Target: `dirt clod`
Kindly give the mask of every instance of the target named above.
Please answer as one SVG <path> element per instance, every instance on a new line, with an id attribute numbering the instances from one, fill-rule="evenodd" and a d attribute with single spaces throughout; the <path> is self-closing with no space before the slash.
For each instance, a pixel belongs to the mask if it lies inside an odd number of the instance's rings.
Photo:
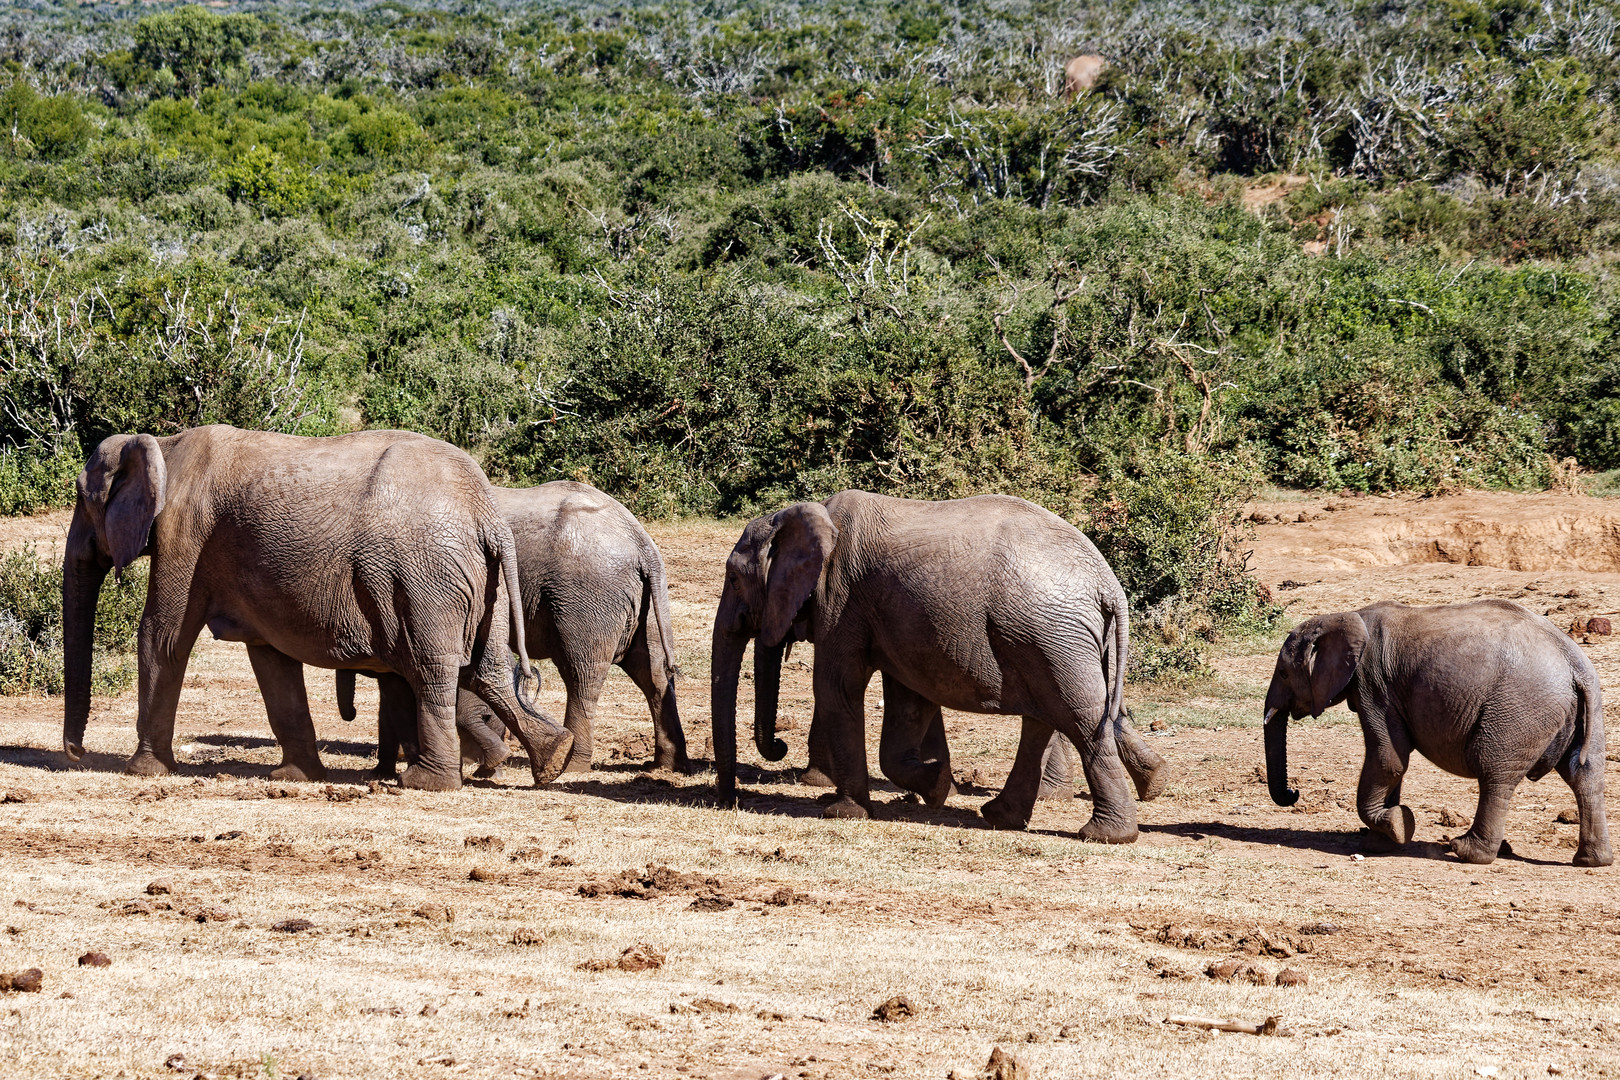
<path id="1" fill-rule="evenodd" d="M 593 971 L 603 971 L 615 969 L 631 972 L 654 970 L 662 967 L 666 959 L 664 954 L 647 943 L 641 943 L 626 948 L 616 960 L 592 959 L 576 965 L 576 970 Z"/>
<path id="2" fill-rule="evenodd" d="M 798 893 L 789 887 L 784 886 L 775 890 L 769 897 L 764 900 L 765 904 L 772 906 L 786 906 L 811 902 L 810 897 L 804 894 Z"/>
<path id="3" fill-rule="evenodd" d="M 503 876 L 497 872 L 480 867 L 475 867 L 469 873 L 468 880 L 475 882 L 482 882 L 486 883 L 499 882 L 503 880 Z"/>
<path id="4" fill-rule="evenodd" d="M 429 902 L 421 905 L 413 911 L 413 916 L 430 922 L 441 923 L 454 922 L 455 915 L 452 908 L 441 903 Z"/>
<path id="5" fill-rule="evenodd" d="M 7 788 L 0 796 L 0 804 L 26 803 L 35 800 L 34 794 L 24 789 L 18 788 Z"/>
<path id="6" fill-rule="evenodd" d="M 1565 809 L 1558 813 L 1556 819 L 1558 823 L 1565 824 L 1579 824 L 1579 815 L 1575 810 Z"/>
<path id="7" fill-rule="evenodd" d="M 1291 968 L 1284 968 L 1275 975 L 1274 984 L 1279 987 L 1303 987 L 1308 985 L 1309 979 L 1307 974 L 1299 969 Z"/>
<path id="8" fill-rule="evenodd" d="M 38 968 L 31 968 L 21 972 L 6 974 L 0 974 L 0 991 L 10 991 L 26 993 L 37 993 L 41 991 L 43 983 L 43 971 Z"/>
<path id="9" fill-rule="evenodd" d="M 246 834 L 241 830 L 232 830 L 216 835 L 215 841 L 230 841 L 240 839 Z"/>
<path id="10" fill-rule="evenodd" d="M 718 879 L 674 870 L 667 866 L 650 864 L 643 873 L 626 869 L 607 881 L 592 881 L 580 886 L 577 894 L 589 898 L 615 896 L 637 899 L 655 899 L 667 893 L 691 893 L 706 889 L 722 896 Z"/>
<path id="11" fill-rule="evenodd" d="M 734 901 L 720 894 L 708 894 L 697 898 L 688 905 L 687 910 L 702 912 L 716 912 L 731 909 L 734 905 Z"/>
<path id="12" fill-rule="evenodd" d="M 1033 1073 L 1016 1058 L 999 1047 L 994 1047 L 982 1074 L 984 1080 L 1032 1080 Z"/>
<path id="13" fill-rule="evenodd" d="M 362 798 L 367 794 L 366 790 L 356 787 L 346 786 L 326 785 L 323 790 L 325 800 L 332 802 L 347 802 Z"/>
<path id="14" fill-rule="evenodd" d="M 1257 985 L 1263 985 L 1271 981 L 1263 970 L 1236 958 L 1229 958 L 1224 960 L 1213 962 L 1205 970 L 1205 974 L 1210 978 L 1223 983 L 1231 983 L 1244 981 Z"/>
<path id="15" fill-rule="evenodd" d="M 173 887 L 171 882 L 167 879 L 160 879 L 152 882 L 146 886 L 145 891 L 148 895 L 169 895 L 173 893 Z"/>
<path id="16" fill-rule="evenodd" d="M 896 995 L 880 1004 L 873 1013 L 871 1018 L 887 1023 L 908 1019 L 916 1014 L 916 1008 L 910 999 L 904 995 Z"/>
<path id="17" fill-rule="evenodd" d="M 206 906 L 188 913 L 198 923 L 220 922 L 227 922 L 235 917 L 231 911 L 225 908 L 217 906 Z"/>
<path id="18" fill-rule="evenodd" d="M 537 930 L 526 927 L 518 927 L 513 933 L 510 939 L 510 944 L 522 946 L 541 945 L 546 941 L 544 934 Z"/>
<path id="19" fill-rule="evenodd" d="M 1149 728 L 1150 731 L 1158 732 L 1167 730 L 1168 726 L 1164 720 L 1160 719 L 1156 719 L 1150 723 Z"/>
<path id="20" fill-rule="evenodd" d="M 302 918 L 291 918 L 279 922 L 269 927 L 272 931 L 281 933 L 294 934 L 313 929 L 315 924 L 310 920 Z"/>
<path id="21" fill-rule="evenodd" d="M 780 1012 L 766 1009 L 761 1009 L 756 1012 L 756 1018 L 769 1022 L 776 1022 L 785 1021 L 787 1018 L 785 1014 Z"/>
<path id="22" fill-rule="evenodd" d="M 553 854 L 550 859 L 548 865 L 552 867 L 561 868 L 570 867 L 576 865 L 575 860 L 571 857 L 559 854 Z"/>
<path id="23" fill-rule="evenodd" d="M 1464 817 L 1448 807 L 1444 807 L 1437 813 L 1436 824 L 1448 828 L 1460 828 L 1467 827 L 1470 823 L 1469 819 Z"/>
<path id="24" fill-rule="evenodd" d="M 102 968 L 110 966 L 111 961 L 106 954 L 98 951 L 90 951 L 78 957 L 78 965 L 82 967 L 89 967 Z"/>
<path id="25" fill-rule="evenodd" d="M 188 1068 L 186 1062 L 182 1054 L 175 1054 L 168 1057 L 164 1062 L 164 1066 L 173 1071 L 184 1071 Z"/>
<path id="26" fill-rule="evenodd" d="M 1319 922 L 1302 925 L 1299 929 L 1299 934 L 1310 936 L 1325 936 L 1339 933 L 1341 928 L 1336 924 L 1329 922 Z"/>
<path id="27" fill-rule="evenodd" d="M 469 836 L 464 839 L 464 847 L 480 851 L 501 852 L 505 850 L 505 841 L 498 837 L 491 834 L 484 836 Z"/>
<path id="28" fill-rule="evenodd" d="M 691 1002 L 691 1010 L 700 1013 L 735 1013 L 739 1011 L 738 1006 L 709 997 L 704 997 Z"/>

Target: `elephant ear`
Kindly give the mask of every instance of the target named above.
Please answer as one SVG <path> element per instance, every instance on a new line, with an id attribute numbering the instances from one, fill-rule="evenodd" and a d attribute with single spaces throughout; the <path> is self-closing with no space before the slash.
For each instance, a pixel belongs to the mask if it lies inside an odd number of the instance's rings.
<path id="1" fill-rule="evenodd" d="M 822 503 L 796 503 L 778 512 L 772 519 L 773 530 L 764 609 L 758 643 L 769 648 L 781 647 L 800 610 L 818 585 L 838 537 L 838 531 Z"/>
<path id="2" fill-rule="evenodd" d="M 118 572 L 140 555 L 146 546 L 153 522 L 165 505 L 166 467 L 160 446 L 150 434 L 112 436 L 99 443 L 78 480 L 79 497 L 96 526 L 98 537 Z"/>
<path id="3" fill-rule="evenodd" d="M 1367 642 L 1366 624 L 1356 612 L 1350 612 L 1319 617 L 1317 634 L 1307 647 L 1304 667 L 1308 678 L 1313 716 L 1318 716 L 1345 692 Z"/>

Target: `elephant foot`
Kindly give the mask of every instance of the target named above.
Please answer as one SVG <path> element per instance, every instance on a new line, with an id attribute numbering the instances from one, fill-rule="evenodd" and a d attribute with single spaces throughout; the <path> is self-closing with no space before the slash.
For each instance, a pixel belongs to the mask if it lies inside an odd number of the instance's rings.
<path id="1" fill-rule="evenodd" d="M 813 765 L 800 774 L 799 783 L 805 786 L 831 788 L 837 785 L 827 773 Z"/>
<path id="2" fill-rule="evenodd" d="M 1505 841 L 1494 844 L 1476 837 L 1470 832 L 1450 840 L 1449 850 L 1465 863 L 1478 864 L 1489 864 L 1504 852 L 1511 854 L 1511 849 Z"/>
<path id="3" fill-rule="evenodd" d="M 548 747 L 543 743 L 536 743 L 531 758 L 531 769 L 535 786 L 544 786 L 556 779 L 564 770 L 569 761 L 574 741 L 573 734 L 564 730 Z"/>
<path id="4" fill-rule="evenodd" d="M 1612 851 L 1608 844 L 1602 846 L 1584 847 L 1578 849 L 1573 860 L 1573 865 L 1587 867 L 1602 867 L 1611 865 L 1614 860 Z"/>
<path id="5" fill-rule="evenodd" d="M 939 768 L 937 779 L 933 787 L 925 796 L 926 805 L 932 809 L 939 809 L 944 807 L 950 797 L 956 793 L 951 771 L 947 765 L 942 764 Z"/>
<path id="6" fill-rule="evenodd" d="M 167 775 L 172 771 L 173 762 L 165 762 L 149 751 L 140 750 L 126 763 L 125 774 L 148 777 L 157 777 Z"/>
<path id="7" fill-rule="evenodd" d="M 1003 798 L 999 796 L 988 801 L 980 807 L 980 812 L 992 829 L 1007 831 L 1021 831 L 1027 828 L 1029 817 L 1013 810 Z"/>
<path id="8" fill-rule="evenodd" d="M 1078 836 L 1083 841 L 1114 845 L 1134 843 L 1138 839 L 1139 832 L 1135 824 L 1124 825 L 1102 821 L 1094 815 L 1079 831 Z"/>
<path id="9" fill-rule="evenodd" d="M 1375 830 L 1386 836 L 1397 844 L 1403 845 L 1409 842 L 1415 834 L 1415 817 L 1410 809 L 1402 804 L 1389 809 L 1381 821 L 1372 826 Z"/>
<path id="10" fill-rule="evenodd" d="M 325 781 L 327 774 L 326 769 L 318 763 L 303 768 L 289 762 L 285 762 L 269 773 L 270 779 L 279 781 L 292 782 L 316 782 Z"/>
<path id="11" fill-rule="evenodd" d="M 394 781 L 398 779 L 397 767 L 391 766 L 387 766 L 379 765 L 372 770 L 370 775 L 373 779 L 385 781 Z"/>
<path id="12" fill-rule="evenodd" d="M 571 753 L 562 771 L 566 773 L 589 773 L 592 768 L 591 758 Z"/>
<path id="13" fill-rule="evenodd" d="M 842 796 L 824 808 L 822 816 L 826 819 L 866 820 L 870 816 L 867 810 L 853 799 L 847 796 Z"/>
<path id="14" fill-rule="evenodd" d="M 1169 777 L 1168 761 L 1161 756 L 1153 755 L 1157 760 L 1155 764 L 1149 765 L 1144 771 L 1132 773 L 1132 779 L 1137 790 L 1138 800 L 1142 802 L 1152 802 L 1163 792 Z"/>
<path id="15" fill-rule="evenodd" d="M 652 766 L 654 770 L 665 770 L 681 774 L 690 774 L 696 771 L 688 757 L 683 753 L 678 753 L 672 750 L 659 749 L 655 751 Z"/>
<path id="16" fill-rule="evenodd" d="M 430 770 L 419 764 L 413 764 L 406 769 L 400 779 L 400 786 L 404 788 L 428 791 L 453 791 L 461 788 L 461 775 L 459 770 L 448 775 Z"/>

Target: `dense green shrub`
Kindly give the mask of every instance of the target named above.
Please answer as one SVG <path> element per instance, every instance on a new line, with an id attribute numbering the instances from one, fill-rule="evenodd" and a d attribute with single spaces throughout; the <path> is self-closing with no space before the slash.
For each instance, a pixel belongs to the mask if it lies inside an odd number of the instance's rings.
<path id="1" fill-rule="evenodd" d="M 62 641 L 62 566 L 54 556 L 45 562 L 31 546 L 0 557 L 0 694 L 60 694 L 64 684 Z M 145 563 L 126 568 L 121 581 L 115 582 L 110 574 L 102 589 L 97 609 L 92 664 L 92 693 L 114 695 L 131 686 L 136 674 L 135 654 L 137 633 L 146 593 Z"/>

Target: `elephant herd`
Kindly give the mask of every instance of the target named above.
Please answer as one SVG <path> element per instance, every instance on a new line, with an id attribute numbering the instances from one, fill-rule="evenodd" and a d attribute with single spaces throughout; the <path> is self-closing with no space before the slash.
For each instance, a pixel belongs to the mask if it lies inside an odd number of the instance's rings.
<path id="1" fill-rule="evenodd" d="M 403 752 L 402 786 L 442 791 L 460 787 L 464 756 L 489 776 L 507 755 L 507 731 L 524 747 L 536 785 L 591 765 L 593 717 L 609 666 L 618 665 L 646 695 L 656 736 L 655 767 L 690 769 L 676 698 L 676 669 L 664 561 L 627 509 L 589 485 L 561 481 L 526 490 L 495 489 L 466 453 L 426 436 L 386 430 L 308 439 L 214 425 L 167 437 L 115 435 L 96 446 L 82 472 L 64 560 L 65 754 L 79 761 L 89 714 L 94 613 L 104 576 L 150 554 L 149 590 L 138 634 L 138 744 L 126 770 L 152 776 L 172 770 L 175 710 L 188 659 L 200 630 L 246 646 L 283 759 L 275 778 L 322 779 L 303 667 L 336 669 L 340 712 L 352 720 L 355 674 L 378 679 L 379 773 L 392 776 Z M 1044 781 L 1066 781 L 1072 745 L 1092 796 L 1082 839 L 1127 844 L 1139 834 L 1135 799 L 1152 800 L 1165 786 L 1166 763 L 1130 725 L 1123 699 L 1130 630 L 1126 593 L 1096 548 L 1073 525 L 1021 499 L 998 495 L 929 503 L 850 490 L 749 521 L 729 557 L 713 631 L 710 697 L 714 764 L 722 804 L 736 800 L 736 701 L 747 645 L 753 642 L 756 750 L 770 762 L 787 754 L 775 730 L 781 663 L 796 642 L 815 644 L 807 782 L 830 786 L 825 815 L 859 819 L 871 812 L 864 695 L 874 673 L 882 676 L 879 765 L 887 779 L 938 807 L 955 792 L 942 708 L 1021 717 L 1020 739 L 1006 786 L 980 812 L 997 829 L 1025 828 Z M 1586 655 L 1546 619 L 1503 601 L 1427 608 L 1387 604 L 1306 620 L 1284 641 L 1263 707 L 1267 774 L 1274 801 L 1288 806 L 1286 723 L 1346 700 L 1360 720 L 1367 748 L 1357 796 L 1362 821 L 1400 844 L 1412 838 L 1413 814 L 1399 802 L 1401 780 L 1414 748 L 1445 770 L 1480 781 L 1478 813 L 1450 850 L 1467 862 L 1490 862 L 1502 847 L 1508 801 L 1520 780 L 1558 771 L 1575 793 L 1581 821 L 1577 865 L 1608 865 L 1601 688 Z M 568 693 L 562 725 L 535 708 L 528 693 L 531 657 L 553 659 Z"/>

